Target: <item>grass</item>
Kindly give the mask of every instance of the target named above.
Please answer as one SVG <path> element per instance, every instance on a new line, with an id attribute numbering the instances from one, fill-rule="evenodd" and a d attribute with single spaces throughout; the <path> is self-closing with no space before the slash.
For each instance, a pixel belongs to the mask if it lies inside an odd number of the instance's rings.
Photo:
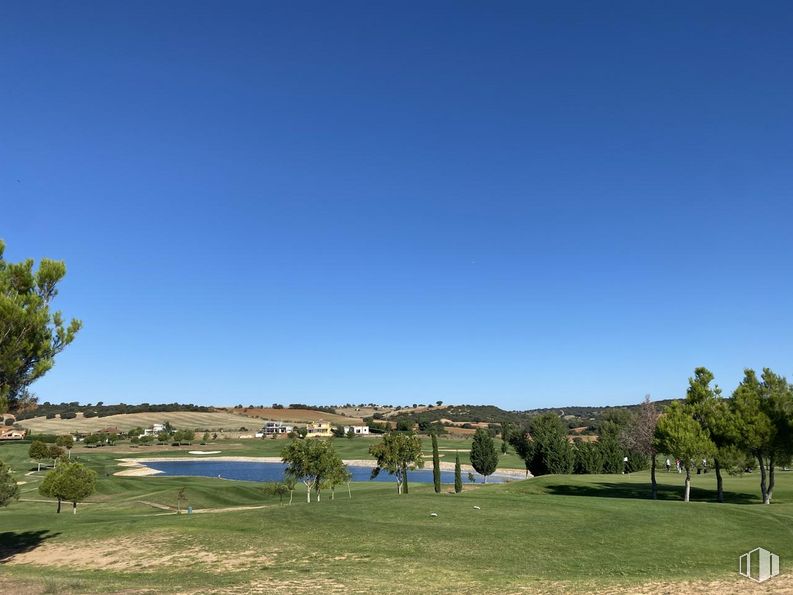
<path id="1" fill-rule="evenodd" d="M 780 472 L 773 506 L 759 505 L 757 475 L 725 479 L 729 503 L 715 504 L 714 475 L 694 476 L 693 503 L 681 503 L 682 475 L 659 473 L 661 500 L 646 500 L 648 475 L 550 476 L 502 485 L 469 487 L 461 494 L 433 494 L 431 486 L 412 484 L 409 496 L 397 497 L 391 484 L 355 483 L 350 500 L 344 492 L 309 506 L 299 492 L 292 506 L 280 506 L 277 498 L 264 497 L 256 484 L 203 478 L 121 478 L 112 476 L 116 454 L 100 449 L 73 453 L 100 473 L 97 494 L 74 515 L 54 513 L 54 503 L 41 501 L 36 491 L 42 474 L 22 475 L 35 467 L 27 458 L 25 445 L 2 445 L 0 454 L 28 483 L 23 486 L 23 501 L 0 511 L 0 563 L 4 582 L 38 592 L 239 592 L 376 591 L 386 589 L 466 593 L 559 590 L 587 592 L 608 588 L 627 589 L 640 583 L 712 580 L 729 581 L 736 577 L 737 555 L 761 545 L 780 555 L 783 564 L 793 556 L 793 473 Z M 194 509 L 220 509 L 239 506 L 265 506 L 259 509 L 187 515 L 170 514 L 151 504 L 175 506 L 177 489 L 184 486 Z M 356 458 L 368 440 L 336 440 L 345 458 Z M 261 440 L 250 449 L 262 454 L 282 442 Z M 40 557 L 23 564 L 9 562 L 17 554 Z"/>

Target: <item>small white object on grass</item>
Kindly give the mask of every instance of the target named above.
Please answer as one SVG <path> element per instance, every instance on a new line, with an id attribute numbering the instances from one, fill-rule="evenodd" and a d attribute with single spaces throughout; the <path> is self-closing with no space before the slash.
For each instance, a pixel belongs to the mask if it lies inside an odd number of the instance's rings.
<path id="1" fill-rule="evenodd" d="M 429 514 L 431 515 L 429 516 L 433 517 L 437 517 L 438 515 L 437 513 L 433 512 Z"/>
<path id="2" fill-rule="evenodd" d="M 481 510 L 480 506 L 476 506 L 476 504 L 473 508 L 477 510 Z"/>

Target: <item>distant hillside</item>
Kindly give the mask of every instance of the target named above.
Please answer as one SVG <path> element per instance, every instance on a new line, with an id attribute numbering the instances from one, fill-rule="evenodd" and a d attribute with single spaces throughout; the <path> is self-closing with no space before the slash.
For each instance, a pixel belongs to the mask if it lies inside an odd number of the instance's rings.
<path id="1" fill-rule="evenodd" d="M 589 433 L 594 432 L 599 421 L 616 410 L 625 410 L 632 411 L 638 409 L 639 404 L 632 405 L 591 407 L 579 406 L 556 408 L 543 408 L 520 411 L 508 411 L 492 405 L 456 405 L 419 411 L 394 411 L 387 415 L 374 415 L 375 420 L 379 417 L 386 417 L 390 420 L 406 419 L 421 425 L 436 422 L 446 425 L 452 424 L 498 424 L 507 423 L 518 426 L 526 425 L 533 416 L 548 413 L 552 413 L 561 417 L 569 428 L 577 428 L 579 433 Z M 662 410 L 676 399 L 667 399 L 654 402 L 657 408 Z"/>
<path id="2" fill-rule="evenodd" d="M 211 412 L 215 411 L 214 407 L 201 406 L 189 404 L 170 403 L 166 404 L 153 404 L 145 403 L 134 405 L 130 405 L 122 403 L 106 405 L 102 403 L 81 405 L 77 402 L 59 403 L 42 402 L 36 408 L 16 415 L 17 421 L 37 417 L 54 418 L 58 416 L 65 419 L 74 418 L 81 413 L 85 418 L 98 417 L 105 417 L 114 415 L 155 412 L 173 412 L 178 411 Z"/>
<path id="3" fill-rule="evenodd" d="M 239 415 L 262 420 L 284 421 L 288 422 L 303 423 L 322 420 L 334 424 L 344 425 L 355 424 L 363 424 L 361 417 L 344 416 L 324 410 L 292 408 L 291 406 L 287 408 L 238 407 L 226 409 L 225 411 Z"/>
<path id="4" fill-rule="evenodd" d="M 262 425 L 244 416 L 221 412 L 201 412 L 179 411 L 177 412 L 152 412 L 114 415 L 101 417 L 85 417 L 81 414 L 76 417 L 67 419 L 49 418 L 41 416 L 18 421 L 18 425 L 31 430 L 35 433 L 54 434 L 95 432 L 110 427 L 118 428 L 122 432 L 137 427 L 149 428 L 152 424 L 170 422 L 176 429 L 185 429 L 217 431 L 221 430 L 238 431 L 242 428 L 253 431 Z"/>

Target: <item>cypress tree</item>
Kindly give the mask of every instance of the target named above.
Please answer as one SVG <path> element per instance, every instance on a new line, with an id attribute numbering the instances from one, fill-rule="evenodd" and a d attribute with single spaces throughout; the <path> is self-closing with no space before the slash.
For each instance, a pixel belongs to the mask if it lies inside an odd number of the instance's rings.
<path id="1" fill-rule="evenodd" d="M 460 461 L 459 457 L 459 453 L 456 454 L 455 468 L 455 472 L 454 487 L 455 493 L 460 493 L 462 490 L 462 482 Z"/>
<path id="2" fill-rule="evenodd" d="M 484 476 L 485 483 L 488 476 L 492 474 L 496 469 L 498 461 L 498 454 L 491 436 L 487 430 L 480 428 L 475 433 L 470 454 L 471 464 L 477 472 Z"/>
<path id="3" fill-rule="evenodd" d="M 432 445 L 433 467 L 433 480 L 435 493 L 441 493 L 441 476 L 439 456 L 437 437 L 434 433 L 431 435 Z"/>
<path id="4" fill-rule="evenodd" d="M 408 494 L 408 485 L 407 466 L 403 464 L 403 478 L 402 493 L 404 494 Z"/>

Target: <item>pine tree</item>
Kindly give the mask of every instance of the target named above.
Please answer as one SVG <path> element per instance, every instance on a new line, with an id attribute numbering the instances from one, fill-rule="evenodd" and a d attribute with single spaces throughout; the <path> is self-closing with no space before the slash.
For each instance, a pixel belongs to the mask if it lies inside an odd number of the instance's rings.
<path id="1" fill-rule="evenodd" d="M 462 486 L 461 467 L 460 462 L 459 453 L 456 454 L 454 477 L 454 487 L 455 493 L 460 493 L 462 490 Z"/>
<path id="2" fill-rule="evenodd" d="M 491 475 L 496 469 L 498 461 L 498 454 L 492 437 L 487 430 L 481 428 L 476 431 L 474 436 L 470 455 L 471 463 L 475 470 L 484 477 L 485 484 L 487 480 L 487 476 Z"/>
<path id="3" fill-rule="evenodd" d="M 435 493 L 441 493 L 441 475 L 438 446 L 437 435 L 433 433 L 431 437 L 432 443 L 433 469 L 433 480 Z"/>

